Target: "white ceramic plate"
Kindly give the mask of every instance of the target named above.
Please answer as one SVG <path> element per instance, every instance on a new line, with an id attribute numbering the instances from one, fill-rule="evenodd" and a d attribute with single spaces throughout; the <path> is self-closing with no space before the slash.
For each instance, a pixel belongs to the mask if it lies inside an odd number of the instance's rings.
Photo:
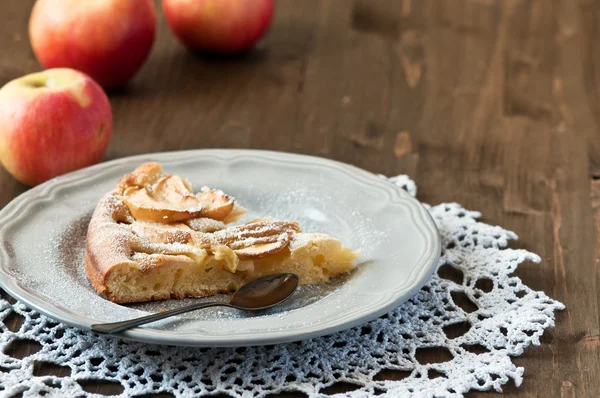
<path id="1" fill-rule="evenodd" d="M 162 344 L 200 346 L 242 346 L 281 343 L 329 334 L 372 320 L 395 308 L 416 293 L 433 273 L 440 251 L 440 239 L 433 220 L 417 200 L 384 179 L 352 166 L 320 158 L 275 152 L 244 150 L 198 150 L 135 156 L 101 164 L 54 179 L 21 195 L 0 211 L 0 285 L 13 296 L 38 311 L 72 326 L 89 330 L 93 323 L 121 321 L 165 308 L 173 308 L 199 299 L 174 300 L 125 306 L 112 303 L 97 295 L 88 283 L 83 270 L 83 250 L 88 220 L 100 197 L 113 188 L 119 177 L 146 161 L 159 161 L 167 172 L 179 174 L 189 179 L 197 190 L 204 185 L 225 190 L 250 210 L 244 221 L 267 214 L 277 218 L 298 220 L 305 231 L 329 233 L 354 248 L 363 248 L 358 268 L 350 274 L 324 286 L 303 288 L 288 302 L 266 314 L 246 314 L 230 309 L 208 309 L 153 323 L 122 333 L 122 338 Z"/>

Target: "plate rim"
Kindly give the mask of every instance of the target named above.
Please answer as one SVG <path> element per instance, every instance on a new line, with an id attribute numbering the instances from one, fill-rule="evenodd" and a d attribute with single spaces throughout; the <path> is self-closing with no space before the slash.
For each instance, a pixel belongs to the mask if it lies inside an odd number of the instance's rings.
<path id="1" fill-rule="evenodd" d="M 28 190 L 15 198 L 0 210 L 0 225 L 5 226 L 28 200 L 51 201 L 55 190 L 76 183 L 87 176 L 94 175 L 121 165 L 143 161 L 173 162 L 177 157 L 189 159 L 193 156 L 210 156 L 231 161 L 237 157 L 248 155 L 256 156 L 278 162 L 290 159 L 307 162 L 322 167 L 331 167 L 342 170 L 352 178 L 371 185 L 382 182 L 381 187 L 386 185 L 391 199 L 407 203 L 411 209 L 410 214 L 418 228 L 423 230 L 427 245 L 431 249 L 422 256 L 416 269 L 422 270 L 415 280 L 399 295 L 367 313 L 363 313 L 329 327 L 322 327 L 318 324 L 303 332 L 277 331 L 267 336 L 260 334 L 249 336 L 241 335 L 229 336 L 225 335 L 211 336 L 143 328 L 135 328 L 115 336 L 123 339 L 149 343 L 184 346 L 211 347 L 232 347 L 276 344 L 297 341 L 332 334 L 371 321 L 395 308 L 409 299 L 428 281 L 435 270 L 440 256 L 441 242 L 439 231 L 431 215 L 418 200 L 400 188 L 388 182 L 381 176 L 349 164 L 334 160 L 315 156 L 286 152 L 250 149 L 194 149 L 190 150 L 148 153 L 125 157 L 104 162 L 57 177 Z M 74 317 L 55 303 L 49 305 L 43 296 L 21 285 L 18 279 L 6 272 L 5 266 L 10 260 L 4 228 L 0 229 L 0 286 L 8 293 L 27 306 L 51 318 L 80 329 L 89 330 L 93 322 L 86 316 Z M 421 220 L 425 225 L 421 224 L 415 220 L 415 212 Z M 80 323 L 87 318 L 88 324 Z M 425 236 L 425 231 L 430 233 L 429 237 Z M 26 213 L 20 216 L 27 217 Z"/>

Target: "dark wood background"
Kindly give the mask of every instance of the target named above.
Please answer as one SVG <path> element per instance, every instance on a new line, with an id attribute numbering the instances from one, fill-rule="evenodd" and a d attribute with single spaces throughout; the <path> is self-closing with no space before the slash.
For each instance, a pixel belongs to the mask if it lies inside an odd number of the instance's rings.
<path id="1" fill-rule="evenodd" d="M 541 265 L 523 264 L 516 273 L 526 284 L 564 302 L 568 309 L 557 314 L 557 329 L 546 331 L 540 347 L 532 347 L 513 361 L 526 369 L 521 389 L 509 384 L 504 391 L 507 396 L 534 397 L 597 397 L 600 380 L 599 307 L 600 191 L 600 0 L 459 0 L 455 1 L 381 0 L 278 0 L 275 18 L 269 33 L 256 49 L 238 58 L 200 57 L 188 53 L 170 36 L 161 11 L 158 37 L 149 60 L 128 87 L 109 93 L 114 112 L 115 128 L 106 159 L 157 151 L 213 147 L 270 149 L 317 155 L 351 163 L 373 172 L 391 175 L 408 172 L 419 185 L 419 199 L 432 204 L 454 201 L 484 213 L 484 221 L 516 231 L 521 238 L 514 246 L 534 251 L 544 257 Z M 0 84 L 40 68 L 28 44 L 27 21 L 33 1 L 4 1 L 0 10 Z M 26 189 L 0 169 L 0 208 Z M 106 393 L 120 392 L 116 387 L 91 383 L 85 389 Z M 64 372 L 42 365 L 37 373 Z M 347 391 L 351 386 L 339 385 L 325 392 Z M 28 347 L 21 347 L 18 355 L 26 355 Z M 470 396 L 494 396 L 488 393 L 474 393 Z M 381 375 L 396 379 L 399 374 Z M 429 360 L 439 360 L 434 352 Z"/>

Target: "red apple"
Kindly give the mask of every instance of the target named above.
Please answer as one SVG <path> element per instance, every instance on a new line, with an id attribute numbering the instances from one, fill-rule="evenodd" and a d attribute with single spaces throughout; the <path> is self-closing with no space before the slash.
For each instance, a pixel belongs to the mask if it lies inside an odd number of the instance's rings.
<path id="1" fill-rule="evenodd" d="M 59 68 L 27 75 L 10 82 L 0 89 L 0 161 L 13 176 L 25 184 L 33 186 L 59 175 L 99 162 L 104 154 L 112 132 L 112 113 L 109 101 L 103 90 L 94 80 L 82 73 L 71 69 Z"/>
<path id="2" fill-rule="evenodd" d="M 162 0 L 162 5 L 169 25 L 172 31 L 183 44 L 192 49 L 197 50 L 221 53 L 232 53 L 248 49 L 265 33 L 272 19 L 274 4 L 273 0 Z"/>
<path id="3" fill-rule="evenodd" d="M 38 0 L 33 8 L 29 23 L 30 40 L 35 54 L 41 64 L 46 68 L 66 67 L 76 69 L 85 73 L 94 79 L 106 89 L 122 85 L 136 73 L 145 61 L 154 42 L 156 27 L 156 11 L 152 0 Z"/>

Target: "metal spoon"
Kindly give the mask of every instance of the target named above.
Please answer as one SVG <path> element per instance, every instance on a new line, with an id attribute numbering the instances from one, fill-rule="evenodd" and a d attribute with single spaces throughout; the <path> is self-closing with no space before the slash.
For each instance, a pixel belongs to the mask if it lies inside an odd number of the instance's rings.
<path id="1" fill-rule="evenodd" d="M 170 317 L 176 315 L 200 309 L 216 306 L 224 306 L 242 310 L 254 311 L 266 309 L 281 303 L 290 297 L 298 287 L 299 279 L 297 275 L 289 273 L 276 274 L 263 277 L 250 282 L 241 287 L 234 293 L 229 302 L 219 302 L 199 303 L 188 306 L 125 321 L 111 323 L 95 324 L 91 326 L 92 330 L 97 332 L 113 334 L 141 325 Z"/>

